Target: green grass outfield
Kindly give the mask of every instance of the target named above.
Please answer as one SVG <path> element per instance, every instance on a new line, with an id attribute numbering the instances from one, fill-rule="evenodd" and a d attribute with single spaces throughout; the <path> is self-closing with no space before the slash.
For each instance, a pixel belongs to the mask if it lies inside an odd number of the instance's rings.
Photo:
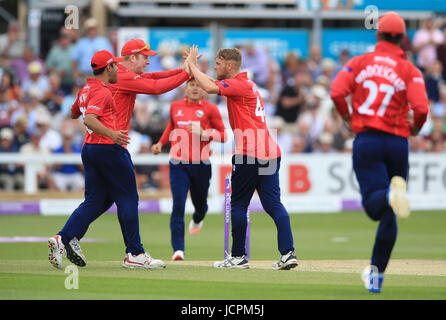
<path id="1" fill-rule="evenodd" d="M 117 217 L 109 214 L 102 216 L 90 226 L 85 238 L 101 241 L 80 243 L 87 258 L 87 266 L 79 269 L 79 289 L 67 290 L 64 285 L 68 274 L 54 268 L 47 261 L 47 242 L 31 243 L 0 243 L 0 299 L 145 299 L 168 300 L 228 300 L 367 299 L 446 299 L 446 212 L 433 211 L 423 212 L 413 212 L 410 218 L 399 222 L 399 235 L 381 294 L 371 294 L 364 289 L 360 275 L 370 256 L 377 224 L 368 219 L 363 212 L 352 212 L 336 214 L 291 214 L 291 219 L 296 250 L 300 264 L 298 268 L 290 271 L 276 271 L 270 269 L 271 263 L 279 258 L 274 223 L 266 214 L 251 214 L 251 258 L 252 268 L 248 270 L 218 270 L 212 268 L 212 262 L 223 258 L 223 214 L 207 215 L 203 230 L 193 237 L 186 232 L 186 260 L 182 262 L 170 262 L 172 252 L 170 244 L 169 215 L 140 215 L 140 225 L 142 240 L 146 250 L 153 256 L 164 260 L 168 264 L 165 270 L 130 270 L 120 267 L 125 253 Z M 59 231 L 66 221 L 67 216 L 0 216 L 0 237 L 26 236 L 49 237 Z M 64 268 L 72 264 L 65 259 Z M 187 226 L 192 215 L 186 215 Z"/>

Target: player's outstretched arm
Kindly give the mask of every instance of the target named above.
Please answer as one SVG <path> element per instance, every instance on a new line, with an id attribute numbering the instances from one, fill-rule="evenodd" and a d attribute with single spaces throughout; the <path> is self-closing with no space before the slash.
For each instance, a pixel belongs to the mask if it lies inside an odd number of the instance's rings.
<path id="1" fill-rule="evenodd" d="M 162 79 L 174 76 L 183 72 L 184 70 L 184 68 L 181 68 L 172 70 L 156 72 L 149 73 L 145 73 L 140 76 L 143 77 L 143 78 L 157 80 Z"/>
<path id="2" fill-rule="evenodd" d="M 200 87 L 204 90 L 209 94 L 218 94 L 221 92 L 220 91 L 219 87 L 215 84 L 215 80 L 200 71 L 196 65 L 190 64 L 189 65 L 189 66 L 193 76 L 196 80 Z"/>

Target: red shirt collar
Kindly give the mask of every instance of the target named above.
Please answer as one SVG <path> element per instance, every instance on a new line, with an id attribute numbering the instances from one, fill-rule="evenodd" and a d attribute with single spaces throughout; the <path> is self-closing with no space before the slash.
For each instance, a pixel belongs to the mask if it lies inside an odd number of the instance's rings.
<path id="1" fill-rule="evenodd" d="M 108 85 L 104 83 L 104 82 L 96 78 L 87 78 L 86 81 L 87 84 L 101 85 L 101 83 L 104 87 L 108 87 Z"/>
<path id="2" fill-rule="evenodd" d="M 187 95 L 185 98 L 184 96 L 184 101 L 186 104 L 187 105 L 192 105 L 190 106 L 198 105 L 202 105 L 204 103 L 204 99 L 203 97 L 200 101 L 196 102 L 189 102 Z"/>
<path id="3" fill-rule="evenodd" d="M 119 63 L 117 64 L 118 66 L 118 71 L 126 72 L 130 72 L 125 66 Z"/>
<path id="4" fill-rule="evenodd" d="M 237 79 L 244 80 L 249 80 L 247 74 L 247 72 L 242 72 L 238 74 L 237 74 L 235 78 Z"/>
<path id="5" fill-rule="evenodd" d="M 375 52 L 383 52 L 390 53 L 404 59 L 406 58 L 406 55 L 404 51 L 398 46 L 390 42 L 386 41 L 379 41 L 376 46 L 375 48 Z"/>

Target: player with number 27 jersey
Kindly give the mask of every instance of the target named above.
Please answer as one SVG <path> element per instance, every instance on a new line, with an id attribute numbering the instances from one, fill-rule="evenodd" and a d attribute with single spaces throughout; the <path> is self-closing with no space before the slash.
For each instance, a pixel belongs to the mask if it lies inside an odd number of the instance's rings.
<path id="1" fill-rule="evenodd" d="M 379 17 L 377 36 L 378 42 L 374 51 L 352 58 L 338 74 L 332 84 L 331 97 L 341 117 L 350 125 L 355 135 L 352 151 L 352 159 L 353 169 L 359 186 L 362 207 L 370 219 L 379 222 L 375 237 L 370 264 L 363 272 L 362 277 L 366 290 L 376 293 L 381 293 L 386 269 L 397 238 L 398 230 L 396 217 L 407 218 L 410 213 L 410 205 L 407 193 L 407 185 L 409 174 L 409 144 L 407 139 L 410 135 L 415 136 L 421 129 L 427 117 L 429 106 L 422 74 L 413 64 L 405 59 L 405 54 L 401 47 L 406 31 L 404 19 L 396 12 L 390 11 Z M 351 95 L 352 109 L 350 114 L 346 98 Z M 408 112 L 412 110 L 413 116 Z"/>
<path id="2" fill-rule="evenodd" d="M 349 113 L 345 97 L 352 94 L 352 130 L 356 133 L 373 129 L 408 138 L 411 132 L 407 117 L 409 110 L 413 109 L 413 125 L 418 131 L 426 120 L 428 101 L 424 82 L 422 74 L 412 63 L 405 59 L 405 52 L 398 47 L 386 41 L 379 41 L 374 52 L 352 58 L 338 74 L 332 85 L 331 96 L 341 116 Z"/>
<path id="3" fill-rule="evenodd" d="M 275 159 L 281 156 L 280 148 L 269 133 L 266 122 L 263 102 L 255 83 L 248 78 L 246 72 L 241 72 L 236 77 L 215 82 L 220 90 L 220 95 L 227 97 L 227 105 L 230 124 L 234 133 L 234 137 L 236 144 L 235 154 L 241 154 L 251 156 L 258 159 L 266 160 Z"/>

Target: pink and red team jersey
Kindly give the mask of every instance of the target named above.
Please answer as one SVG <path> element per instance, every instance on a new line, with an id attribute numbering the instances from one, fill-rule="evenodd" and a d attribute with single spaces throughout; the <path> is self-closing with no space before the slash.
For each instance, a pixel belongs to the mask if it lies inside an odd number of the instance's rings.
<path id="1" fill-rule="evenodd" d="M 225 141 L 225 128 L 218 107 L 203 100 L 196 102 L 189 102 L 187 97 L 182 101 L 176 101 L 171 104 L 170 113 L 170 120 L 159 142 L 164 145 L 171 141 L 170 156 L 175 159 L 190 162 L 196 162 L 208 160 L 211 154 L 209 143 L 213 140 L 223 142 Z M 210 138 L 209 141 L 201 141 L 200 137 L 189 132 L 186 127 L 191 123 L 199 124 L 207 133 Z M 216 131 L 208 130 L 215 129 Z"/>
<path id="2" fill-rule="evenodd" d="M 405 53 L 401 48 L 387 41 L 380 41 L 376 46 L 375 51 L 352 58 L 338 74 L 331 87 L 331 97 L 339 113 L 344 116 L 349 113 L 346 97 L 351 95 L 352 113 L 352 130 L 356 133 L 368 130 L 377 130 L 404 137 L 408 137 L 411 133 L 408 118 L 409 111 L 413 109 L 413 120 L 415 128 L 420 129 L 426 120 L 429 108 L 429 104 L 422 74 L 412 63 L 405 59 Z"/>
<path id="3" fill-rule="evenodd" d="M 98 115 L 98 120 L 106 127 L 113 130 L 117 130 L 116 113 L 116 106 L 111 93 L 107 85 L 101 81 L 95 78 L 87 78 L 86 84 L 79 92 L 76 100 L 71 109 L 71 112 L 76 115 L 82 116 L 84 119 L 86 114 L 94 114 Z M 94 132 L 87 127 L 84 143 L 95 144 L 114 144 L 114 142 L 109 138 Z"/>
<path id="4" fill-rule="evenodd" d="M 263 101 L 257 89 L 256 84 L 247 77 L 247 72 L 238 73 L 237 77 L 215 82 L 220 90 L 219 94 L 227 98 L 227 105 L 230 124 L 234 133 L 235 145 L 235 153 L 246 155 L 264 160 L 276 159 L 282 155 L 276 142 L 271 136 L 267 127 Z"/>

